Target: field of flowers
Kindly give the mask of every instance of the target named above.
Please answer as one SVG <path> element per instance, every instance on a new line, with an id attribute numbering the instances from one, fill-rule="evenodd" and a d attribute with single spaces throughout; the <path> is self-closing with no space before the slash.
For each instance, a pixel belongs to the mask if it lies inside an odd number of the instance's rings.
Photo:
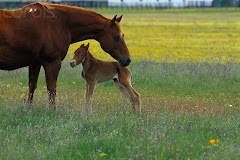
<path id="1" fill-rule="evenodd" d="M 87 116 L 85 108 L 85 83 L 81 76 L 81 67 L 71 68 L 69 62 L 75 50 L 83 43 L 90 42 L 90 50 L 97 58 L 109 60 L 113 60 L 110 56 L 103 52 L 98 43 L 92 40 L 78 43 L 71 45 L 68 55 L 63 62 L 58 81 L 57 94 L 57 111 L 46 110 L 48 100 L 43 69 L 42 68 L 34 98 L 34 105 L 31 109 L 25 105 L 28 91 L 28 71 L 26 67 L 12 72 L 0 71 L 0 159 L 113 159 L 130 159 L 139 160 L 143 159 L 186 160 L 212 159 L 217 160 L 240 159 L 240 121 L 239 117 L 240 109 L 240 13 L 238 8 L 221 8 L 173 9 L 125 8 L 99 9 L 97 11 L 108 17 L 112 17 L 116 14 L 123 14 L 122 27 L 133 61 L 129 67 L 133 73 L 132 86 L 141 94 L 142 108 L 142 113 L 128 112 L 129 101 L 114 86 L 113 81 L 97 85 L 93 98 L 93 107 L 94 111 L 92 115 Z"/>

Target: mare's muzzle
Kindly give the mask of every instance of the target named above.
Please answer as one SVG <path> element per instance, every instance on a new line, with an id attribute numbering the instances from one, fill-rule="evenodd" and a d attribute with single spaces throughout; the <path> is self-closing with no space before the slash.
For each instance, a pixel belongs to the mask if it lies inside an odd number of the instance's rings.
<path id="1" fill-rule="evenodd" d="M 119 61 L 120 66 L 124 67 L 129 65 L 131 62 L 131 58 L 127 57 L 120 57 L 118 61 Z"/>

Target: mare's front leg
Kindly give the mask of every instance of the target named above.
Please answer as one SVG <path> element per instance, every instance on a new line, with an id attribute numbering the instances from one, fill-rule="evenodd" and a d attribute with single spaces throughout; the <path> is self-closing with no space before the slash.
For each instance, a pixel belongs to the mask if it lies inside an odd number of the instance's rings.
<path id="1" fill-rule="evenodd" d="M 94 91 L 95 83 L 94 81 L 89 81 L 87 82 L 86 97 L 87 105 L 88 109 L 87 107 L 87 112 L 90 112 L 91 114 L 92 110 L 92 96 Z"/>
<path id="2" fill-rule="evenodd" d="M 37 83 L 40 70 L 41 66 L 39 63 L 34 63 L 30 65 L 29 68 L 29 91 L 28 95 L 27 104 L 31 105 L 33 101 L 33 98 L 34 92 L 37 87 Z"/>
<path id="3" fill-rule="evenodd" d="M 49 63 L 46 63 L 44 66 L 45 71 L 45 75 L 47 86 L 48 93 L 49 97 L 49 108 L 52 108 L 52 106 L 55 111 L 56 107 L 55 105 L 56 89 L 56 85 L 59 72 L 59 71 L 61 67 L 61 59 L 60 59 L 53 61 Z"/>

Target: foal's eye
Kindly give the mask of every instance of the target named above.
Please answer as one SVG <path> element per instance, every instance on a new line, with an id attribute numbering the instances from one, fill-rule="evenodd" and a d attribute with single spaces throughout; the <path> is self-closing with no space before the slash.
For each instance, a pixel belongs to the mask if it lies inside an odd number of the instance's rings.
<path id="1" fill-rule="evenodd" d="M 119 36 L 114 36 L 114 40 L 116 41 L 119 41 Z"/>

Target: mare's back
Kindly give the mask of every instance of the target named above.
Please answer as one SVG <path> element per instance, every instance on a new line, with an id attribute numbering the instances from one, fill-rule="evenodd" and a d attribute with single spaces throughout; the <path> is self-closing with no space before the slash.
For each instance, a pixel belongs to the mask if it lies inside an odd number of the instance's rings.
<path id="1" fill-rule="evenodd" d="M 39 3 L 34 3 L 27 5 L 20 9 L 16 10 L 0 10 L 1 14 L 0 19 L 0 40 L 0 47 L 4 43 L 11 43 L 12 46 L 23 48 L 27 51 L 33 51 L 31 50 L 39 51 L 41 47 L 45 40 L 50 40 L 51 42 L 54 38 L 50 39 L 49 35 L 50 36 L 55 35 L 54 33 L 59 29 L 60 25 L 56 23 L 56 18 L 53 13 L 49 10 L 45 4 Z"/>

